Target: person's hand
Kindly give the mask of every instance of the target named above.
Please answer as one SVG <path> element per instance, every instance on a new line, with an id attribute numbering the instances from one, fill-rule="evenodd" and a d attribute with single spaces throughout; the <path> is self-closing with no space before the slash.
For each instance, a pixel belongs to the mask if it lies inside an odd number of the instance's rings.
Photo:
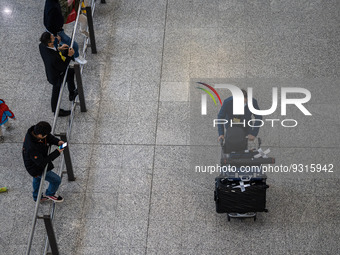
<path id="1" fill-rule="evenodd" d="M 16 120 L 15 116 L 13 119 L 14 120 Z"/>
<path id="2" fill-rule="evenodd" d="M 224 135 L 222 135 L 218 137 L 218 138 L 219 143 L 221 139 L 224 140 Z"/>
<path id="3" fill-rule="evenodd" d="M 71 6 L 73 4 L 73 0 L 68 0 L 68 6 Z"/>
<path id="4" fill-rule="evenodd" d="M 70 47 L 66 44 L 64 44 L 58 48 L 59 50 L 59 51 L 68 49 Z"/>
<path id="5" fill-rule="evenodd" d="M 60 154 L 62 153 L 64 149 L 59 149 L 59 147 L 57 147 L 57 151 L 58 150 Z"/>
<path id="6" fill-rule="evenodd" d="M 64 144 L 64 141 L 59 141 L 58 144 L 58 146 L 62 146 L 60 145 Z"/>
<path id="7" fill-rule="evenodd" d="M 254 141 L 256 137 L 250 134 L 248 134 L 248 140 L 253 141 Z"/>
<path id="8" fill-rule="evenodd" d="M 68 56 L 71 57 L 74 55 L 74 49 L 73 48 L 69 48 L 68 52 Z"/>

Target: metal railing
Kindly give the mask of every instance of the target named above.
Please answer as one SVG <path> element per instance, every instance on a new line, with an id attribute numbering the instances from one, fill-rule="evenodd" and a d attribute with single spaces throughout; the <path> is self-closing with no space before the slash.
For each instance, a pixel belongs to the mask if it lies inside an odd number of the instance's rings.
<path id="1" fill-rule="evenodd" d="M 31 251 L 32 243 L 36 225 L 38 219 L 43 219 L 44 221 L 47 234 L 45 242 L 44 255 L 48 254 L 49 246 L 52 250 L 51 251 L 53 255 L 59 254 L 56 239 L 54 232 L 52 223 L 54 215 L 56 211 L 56 204 L 53 202 L 51 206 L 49 215 L 38 216 L 38 212 L 40 203 L 40 200 L 44 186 L 47 170 L 47 166 L 46 166 L 42 175 L 33 217 L 33 220 L 26 251 L 26 255 L 29 255 Z M 67 67 L 62 84 L 60 88 L 59 96 L 54 118 L 52 127 L 51 134 L 58 136 L 65 142 L 70 140 L 74 116 L 74 112 L 77 105 L 80 105 L 81 112 L 86 112 L 86 106 L 82 83 L 81 75 L 83 71 L 83 66 L 80 67 L 79 64 L 75 64 L 74 66 L 77 85 L 78 95 L 72 104 L 71 111 L 66 133 L 55 134 L 56 127 L 64 88 L 66 84 L 67 74 L 69 70 L 70 66 Z M 94 13 L 96 0 L 91 0 L 91 5 L 86 7 L 88 21 L 89 39 L 87 36 L 84 40 L 84 45 L 82 55 L 86 56 L 87 47 L 90 39 L 91 45 L 92 53 L 96 53 L 96 48 L 93 25 L 93 20 L 92 18 Z M 75 179 L 73 172 L 71 159 L 68 145 L 64 150 L 64 157 L 62 157 L 59 167 L 58 174 L 62 178 L 64 173 L 68 173 L 68 181 L 74 181 Z M 80 13 L 82 11 L 81 4 L 86 1 L 80 0 L 79 6 L 72 34 L 70 47 L 73 47 Z M 66 165 L 67 172 L 63 172 L 64 165 Z M 50 153 L 51 149 L 50 147 L 47 153 Z M 105 3 L 103 0 L 100 2 Z"/>

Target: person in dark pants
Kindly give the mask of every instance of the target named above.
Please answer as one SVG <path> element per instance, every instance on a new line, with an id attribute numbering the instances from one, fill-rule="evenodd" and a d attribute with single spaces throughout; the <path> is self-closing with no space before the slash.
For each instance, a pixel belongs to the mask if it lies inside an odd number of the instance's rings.
<path id="1" fill-rule="evenodd" d="M 54 167 L 52 161 L 56 159 L 61 154 L 63 150 L 58 147 L 52 153 L 48 154 L 48 146 L 53 145 L 61 146 L 64 142 L 60 140 L 51 134 L 51 127 L 49 123 L 43 121 L 29 128 L 25 137 L 23 145 L 22 153 L 25 167 L 28 172 L 33 178 L 33 198 L 36 202 L 38 194 L 41 178 L 42 175 L 46 166 L 48 166 L 45 180 L 49 181 L 49 186 L 46 191 L 44 195 L 40 198 L 42 202 L 43 201 L 48 199 L 57 202 L 62 202 L 63 198 L 55 194 L 58 189 L 61 182 L 61 177 L 52 171 L 51 171 Z"/>
<path id="2" fill-rule="evenodd" d="M 40 53 L 44 63 L 48 82 L 53 85 L 51 102 L 52 112 L 55 113 L 59 95 L 60 88 L 62 84 L 66 70 L 73 55 L 75 51 L 71 48 L 68 48 L 68 45 L 64 44 L 59 48 L 54 48 L 54 36 L 48 32 L 44 32 L 41 37 L 39 47 Z M 78 93 L 75 87 L 74 78 L 74 72 L 73 68 L 69 68 L 66 81 L 68 86 L 69 94 L 69 100 L 72 101 L 74 100 Z M 72 112 L 60 109 L 59 116 L 68 116 Z M 62 55 L 61 51 L 66 51 L 67 51 L 66 57 Z"/>
<path id="3" fill-rule="evenodd" d="M 67 35 L 65 33 L 63 28 L 64 22 L 64 17 L 63 17 L 59 0 L 46 0 L 45 2 L 43 23 L 45 27 L 48 32 L 52 33 L 55 37 L 59 36 L 60 39 L 63 44 L 71 45 L 71 38 Z M 74 60 L 78 62 L 80 64 L 86 64 L 87 62 L 86 60 L 79 56 L 79 48 L 77 42 L 74 41 L 73 46 L 73 47 L 75 51 L 74 56 Z M 54 42 L 57 43 L 57 41 Z"/>
<path id="4" fill-rule="evenodd" d="M 222 124 L 218 124 L 218 133 L 219 135 L 218 140 L 224 140 L 225 138 L 225 130 L 224 130 L 226 127 L 226 132 L 228 132 L 229 123 L 230 123 L 232 119 L 234 123 L 236 122 L 240 122 L 245 121 L 246 125 L 245 130 L 246 134 L 248 134 L 248 139 L 249 141 L 253 141 L 256 137 L 259 131 L 259 127 L 251 127 L 247 124 L 249 120 L 251 120 L 253 114 L 249 109 L 248 105 L 247 104 L 247 93 L 246 91 L 242 89 L 242 90 L 244 97 L 244 115 L 242 116 L 233 114 L 233 97 L 228 97 L 230 98 L 225 99 L 220 110 L 218 114 L 218 119 L 224 119 L 228 121 L 228 123 L 224 125 Z M 255 109 L 259 110 L 259 107 L 256 99 L 253 98 L 252 101 L 253 101 L 253 105 Z M 259 120 L 263 120 L 261 115 L 254 115 L 255 119 Z M 254 126 L 258 126 L 260 125 L 259 121 L 254 121 L 256 122 L 252 125 Z"/>

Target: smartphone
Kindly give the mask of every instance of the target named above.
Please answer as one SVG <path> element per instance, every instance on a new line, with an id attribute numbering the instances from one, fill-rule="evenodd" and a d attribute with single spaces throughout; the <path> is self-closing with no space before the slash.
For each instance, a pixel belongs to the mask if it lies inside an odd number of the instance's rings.
<path id="1" fill-rule="evenodd" d="M 59 146 L 59 148 L 60 150 L 65 148 L 67 146 L 67 142 L 65 142 L 65 143 Z"/>

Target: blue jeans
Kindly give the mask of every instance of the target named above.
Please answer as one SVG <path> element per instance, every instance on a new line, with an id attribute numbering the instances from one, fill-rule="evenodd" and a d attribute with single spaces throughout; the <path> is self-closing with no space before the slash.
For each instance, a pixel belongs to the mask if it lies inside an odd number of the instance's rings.
<path id="1" fill-rule="evenodd" d="M 45 180 L 49 182 L 49 185 L 45 193 L 46 196 L 51 196 L 55 195 L 55 194 L 58 189 L 61 182 L 61 179 L 59 175 L 58 175 L 52 171 L 48 171 L 46 174 L 46 176 Z M 36 202 L 37 198 L 41 180 L 41 176 L 39 176 L 33 178 L 33 198 Z"/>
<path id="2" fill-rule="evenodd" d="M 71 38 L 67 35 L 65 34 L 64 30 L 63 30 L 58 33 L 58 34 L 61 38 L 61 42 L 59 43 L 64 44 L 66 44 L 70 46 L 71 44 Z M 73 46 L 74 52 L 75 50 L 74 57 L 75 58 L 79 57 L 79 47 L 77 43 L 77 42 L 74 41 Z"/>

